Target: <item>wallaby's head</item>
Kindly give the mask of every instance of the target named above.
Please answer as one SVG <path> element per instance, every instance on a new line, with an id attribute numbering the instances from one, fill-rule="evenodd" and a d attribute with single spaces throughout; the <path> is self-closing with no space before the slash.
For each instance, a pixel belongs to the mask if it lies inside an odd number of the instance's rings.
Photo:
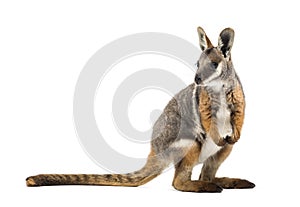
<path id="1" fill-rule="evenodd" d="M 215 83 L 224 81 L 233 75 L 234 71 L 231 61 L 231 56 L 230 52 L 233 44 L 234 37 L 234 33 L 233 29 L 229 28 L 224 29 L 220 34 L 218 41 L 218 46 L 214 47 L 204 31 L 200 26 L 197 29 L 199 37 L 200 47 L 203 52 L 202 53 L 197 63 L 198 69 L 196 73 L 195 79 L 195 83 L 199 85 L 206 86 L 210 85 Z"/>

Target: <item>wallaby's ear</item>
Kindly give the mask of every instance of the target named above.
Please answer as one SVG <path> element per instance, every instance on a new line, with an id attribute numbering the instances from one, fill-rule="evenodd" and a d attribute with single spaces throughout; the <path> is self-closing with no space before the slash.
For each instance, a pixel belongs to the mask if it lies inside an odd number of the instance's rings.
<path id="1" fill-rule="evenodd" d="M 220 34 L 218 42 L 218 48 L 222 53 L 225 58 L 231 57 L 230 56 L 230 52 L 233 44 L 234 38 L 234 30 L 230 28 L 225 28 Z"/>
<path id="2" fill-rule="evenodd" d="M 212 48 L 213 46 L 211 42 L 204 31 L 201 27 L 198 27 L 197 29 L 199 37 L 199 42 L 201 50 L 203 51 L 208 48 Z"/>

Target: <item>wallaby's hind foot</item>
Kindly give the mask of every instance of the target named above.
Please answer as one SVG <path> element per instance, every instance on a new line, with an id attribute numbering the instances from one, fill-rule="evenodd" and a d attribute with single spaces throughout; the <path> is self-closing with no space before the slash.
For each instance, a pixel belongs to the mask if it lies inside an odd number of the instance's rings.
<path id="1" fill-rule="evenodd" d="M 225 189 L 245 189 L 254 188 L 255 186 L 255 184 L 247 180 L 243 179 L 235 178 L 231 178 L 224 177 L 220 178 L 215 178 L 213 182 Z"/>
<path id="2" fill-rule="evenodd" d="M 202 181 L 195 181 L 177 182 L 179 181 L 175 182 L 174 181 L 173 185 L 175 189 L 180 191 L 187 192 L 210 193 L 218 193 L 222 192 L 223 188 L 214 183 Z"/>
<path id="3" fill-rule="evenodd" d="M 174 188 L 177 190 L 187 192 L 209 192 L 211 193 L 222 192 L 222 188 L 216 184 L 211 182 L 201 181 L 199 180 L 195 181 L 191 180 L 191 176 L 193 167 L 198 163 L 198 161 L 201 149 L 201 145 L 199 143 L 195 142 L 190 148 L 188 148 L 186 153 L 182 160 L 178 162 L 175 166 L 175 173 L 173 183 Z"/>

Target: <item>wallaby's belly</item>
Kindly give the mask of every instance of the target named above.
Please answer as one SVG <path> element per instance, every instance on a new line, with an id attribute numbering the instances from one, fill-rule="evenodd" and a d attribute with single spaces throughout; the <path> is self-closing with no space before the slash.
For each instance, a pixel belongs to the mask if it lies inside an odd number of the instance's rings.
<path id="1" fill-rule="evenodd" d="M 232 128 L 230 114 L 231 114 L 229 110 L 228 109 L 227 105 L 225 106 L 226 105 L 222 106 L 221 106 L 217 113 L 217 126 L 219 133 L 222 138 L 225 138 L 227 136 L 231 136 L 232 134 Z"/>
<path id="2" fill-rule="evenodd" d="M 199 159 L 199 163 L 204 163 L 209 157 L 213 155 L 221 149 L 222 147 L 216 145 L 213 140 L 209 137 L 206 137 L 208 138 L 204 141 L 202 145 L 200 154 Z"/>
<path id="3" fill-rule="evenodd" d="M 222 138 L 226 138 L 226 136 L 231 136 L 232 134 L 231 115 L 231 113 L 228 107 L 227 100 L 226 102 L 226 97 L 225 93 L 221 93 L 220 98 L 220 105 L 216 115 L 217 119 L 217 126 L 219 133 Z"/>
<path id="4" fill-rule="evenodd" d="M 222 138 L 226 138 L 226 136 L 231 136 L 233 131 L 232 132 L 231 117 L 231 113 L 228 107 L 228 105 L 226 99 L 225 93 L 221 93 L 220 98 L 220 104 L 218 108 L 218 110 L 216 114 L 217 120 L 217 125 L 218 131 L 220 135 Z M 207 139 L 203 142 L 200 155 L 199 158 L 199 163 L 202 163 L 211 156 L 218 152 L 222 147 L 219 146 L 215 144 L 213 140 L 209 137 L 207 137 Z"/>

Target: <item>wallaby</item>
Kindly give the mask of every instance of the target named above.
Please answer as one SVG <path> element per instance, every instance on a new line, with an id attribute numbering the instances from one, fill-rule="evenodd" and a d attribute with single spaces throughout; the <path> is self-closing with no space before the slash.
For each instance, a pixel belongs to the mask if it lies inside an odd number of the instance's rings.
<path id="1" fill-rule="evenodd" d="M 165 108 L 163 112 L 153 126 L 153 130 L 151 144 L 151 151 L 144 167 L 137 171 L 126 174 L 44 174 L 28 177 L 26 181 L 27 186 L 72 185 L 129 186 L 139 186 L 144 184 L 161 174 L 166 167 L 172 163 L 175 165 L 175 173 L 173 181 L 174 188 L 181 191 L 192 192 L 220 192 L 224 189 L 236 188 L 252 188 L 256 186 L 252 183 L 243 179 L 222 177 L 222 178 L 215 177 L 217 171 L 222 162 L 227 158 L 231 151 L 235 142 L 239 140 L 243 123 L 244 117 L 245 104 L 244 95 L 241 83 L 234 69 L 231 57 L 231 50 L 234 38 L 234 33 L 233 29 L 229 28 L 224 29 L 220 34 L 218 41 L 218 46 L 214 47 L 202 28 L 197 28 L 202 53 L 197 63 L 198 69 L 195 76 L 194 82 L 181 91 L 172 98 Z M 204 163 L 198 180 L 191 180 L 192 168 L 199 163 Z"/>

